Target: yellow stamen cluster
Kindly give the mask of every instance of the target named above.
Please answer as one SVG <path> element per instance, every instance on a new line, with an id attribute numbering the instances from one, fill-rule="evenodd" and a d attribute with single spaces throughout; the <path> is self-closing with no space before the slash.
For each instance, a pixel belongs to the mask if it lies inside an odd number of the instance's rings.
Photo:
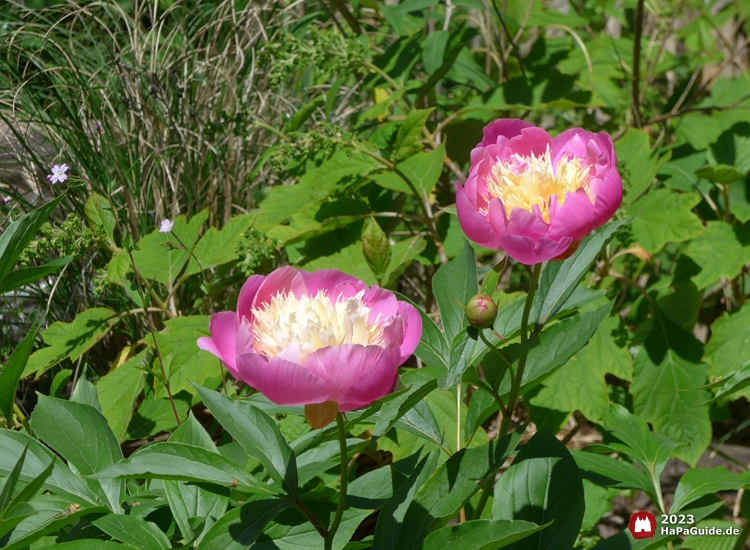
<path id="1" fill-rule="evenodd" d="M 553 168 L 549 146 L 545 152 L 537 157 L 533 153 L 529 157 L 514 154 L 506 161 L 498 161 L 491 167 L 491 176 L 487 178 L 487 188 L 491 197 L 499 198 L 503 203 L 509 219 L 513 208 L 516 207 L 531 211 L 534 204 L 538 206 L 545 220 L 549 222 L 549 203 L 552 195 L 557 195 L 558 202 L 562 206 L 567 192 L 575 192 L 582 187 L 589 194 L 588 184 L 590 179 L 589 166 L 582 166 L 580 158 L 563 156 Z"/>
<path id="2" fill-rule="evenodd" d="M 255 351 L 269 357 L 279 354 L 291 346 L 299 348 L 301 361 L 311 353 L 324 347 L 353 344 L 385 346 L 383 332 L 379 316 L 370 324 L 368 320 L 371 309 L 363 303 L 364 290 L 348 299 L 334 302 L 321 290 L 314 296 L 305 296 L 298 298 L 291 293 L 277 294 L 263 309 L 253 309 L 254 320 L 253 327 Z"/>

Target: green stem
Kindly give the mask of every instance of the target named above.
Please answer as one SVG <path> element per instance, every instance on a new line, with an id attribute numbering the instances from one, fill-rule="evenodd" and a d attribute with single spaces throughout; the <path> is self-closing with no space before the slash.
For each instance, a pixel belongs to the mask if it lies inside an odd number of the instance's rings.
<path id="1" fill-rule="evenodd" d="M 507 434 L 510 426 L 510 417 L 515 409 L 519 395 L 528 353 L 527 351 L 520 358 L 515 378 L 512 383 L 508 405 L 508 410 L 510 414 L 504 418 L 499 432 L 500 436 Z M 542 264 L 539 263 L 534 265 L 528 293 L 526 299 L 521 322 L 521 344 L 525 343 L 528 338 L 528 322 L 533 299 L 537 289 L 538 281 L 540 276 Z"/>
<path id="2" fill-rule="evenodd" d="M 347 491 L 348 465 L 347 454 L 346 434 L 344 421 L 342 413 L 337 413 L 336 419 L 337 423 L 340 448 L 341 474 L 339 497 L 337 510 L 333 521 L 324 539 L 324 546 L 325 550 L 331 550 L 334 538 L 341 522 L 344 510 Z"/>
<path id="3" fill-rule="evenodd" d="M 750 520 L 748 520 L 745 525 L 738 538 L 732 550 L 743 550 L 745 547 L 745 543 L 750 536 Z"/>

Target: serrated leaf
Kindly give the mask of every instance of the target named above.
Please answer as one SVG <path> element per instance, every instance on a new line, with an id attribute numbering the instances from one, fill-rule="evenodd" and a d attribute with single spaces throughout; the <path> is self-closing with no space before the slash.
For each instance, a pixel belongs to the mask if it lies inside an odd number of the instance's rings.
<path id="1" fill-rule="evenodd" d="M 116 246 L 114 239 L 114 230 L 116 226 L 116 222 L 110 201 L 96 193 L 91 193 L 84 206 L 84 212 L 89 222 L 90 228 L 95 231 L 98 226 L 103 228 L 109 244 L 112 246 Z"/>
<path id="2" fill-rule="evenodd" d="M 695 172 L 698 177 L 703 178 L 715 183 L 722 184 L 729 184 L 735 181 L 744 179 L 745 175 L 735 167 L 721 164 L 708 164 Z"/>
<path id="3" fill-rule="evenodd" d="M 714 377 L 726 377 L 750 362 L 750 305 L 746 304 L 738 310 L 725 313 L 713 322 L 711 326 L 711 337 L 706 345 L 704 359 L 709 365 L 709 376 Z M 742 393 L 745 397 L 750 398 L 750 390 Z"/>
<path id="4" fill-rule="evenodd" d="M 708 366 L 701 362 L 703 348 L 693 335 L 659 314 L 655 314 L 652 326 L 635 360 L 634 371 L 634 380 L 631 390 L 634 396 L 634 411 L 644 420 L 653 424 L 654 428 L 674 440 L 686 444 L 675 452 L 678 456 L 693 466 L 711 441 L 711 424 L 707 402 L 711 398 L 707 391 L 695 389 L 705 384 Z"/>
<path id="5" fill-rule="evenodd" d="M 91 308 L 77 315 L 71 324 L 59 321 L 49 326 L 42 334 L 43 339 L 50 346 L 41 349 L 32 354 L 22 374 L 22 378 L 35 374 L 39 376 L 48 369 L 66 358 L 75 361 L 104 337 L 119 319 L 115 312 L 107 308 Z"/>
<path id="6" fill-rule="evenodd" d="M 366 261 L 375 276 L 380 280 L 385 273 L 391 260 L 391 249 L 386 235 L 378 223 L 371 217 L 364 225 L 361 238 L 363 253 Z"/>
<path id="7" fill-rule="evenodd" d="M 698 288 L 703 289 L 712 284 L 718 283 L 722 277 L 729 279 L 736 277 L 745 264 L 750 258 L 750 232 L 738 225 L 733 226 L 721 221 L 709 221 L 703 234 L 690 242 L 683 253 L 688 256 L 698 265 L 701 270 L 690 278 Z M 717 251 L 722 251 L 718 255 Z"/>
<path id="8" fill-rule="evenodd" d="M 696 194 L 684 194 L 668 189 L 658 189 L 650 192 L 632 205 L 628 207 L 628 213 L 636 218 L 632 221 L 632 231 L 637 243 L 649 253 L 654 254 L 660 251 L 668 242 L 685 242 L 702 234 L 703 228 L 701 221 L 692 210 L 700 201 L 701 197 Z"/>
<path id="9" fill-rule="evenodd" d="M 128 426 L 132 418 L 136 401 L 143 388 L 146 374 L 140 367 L 142 360 L 145 356 L 145 352 L 141 352 L 124 363 L 100 379 L 95 386 L 102 413 L 107 420 L 114 434 L 118 441 L 123 441 L 126 435 Z"/>
<path id="10" fill-rule="evenodd" d="M 574 544 L 584 516 L 584 495 L 581 474 L 573 458 L 563 444 L 557 440 L 545 424 L 521 450 L 513 463 L 496 484 L 493 505 L 493 518 L 498 519 L 530 521 L 539 525 L 555 522 L 539 533 L 526 538 L 510 547 L 518 549 L 546 549 L 569 548 Z"/>
<path id="11" fill-rule="evenodd" d="M 244 214 L 230 219 L 221 230 L 211 227 L 207 230 L 196 244 L 183 276 L 199 273 L 201 269 L 206 270 L 216 266 L 232 262 L 238 258 L 237 246 L 241 241 L 243 233 L 254 223 L 254 215 Z"/>
<path id="12" fill-rule="evenodd" d="M 398 161 L 414 154 L 422 149 L 422 147 L 419 141 L 422 136 L 423 128 L 433 108 L 421 110 L 412 110 L 407 114 L 406 118 L 399 128 L 396 138 L 392 160 Z"/>
<path id="13" fill-rule="evenodd" d="M 628 128 L 627 132 L 619 139 L 615 143 L 618 161 L 626 167 L 624 180 L 626 193 L 625 202 L 632 203 L 649 188 L 659 170 L 671 158 L 671 151 L 660 157 L 657 151 L 651 151 L 649 135 L 646 131 L 634 128 Z"/>

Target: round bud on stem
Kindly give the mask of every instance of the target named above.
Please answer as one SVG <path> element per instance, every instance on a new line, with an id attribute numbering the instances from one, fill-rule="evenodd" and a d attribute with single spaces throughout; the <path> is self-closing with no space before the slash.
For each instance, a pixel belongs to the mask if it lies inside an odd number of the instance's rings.
<path id="1" fill-rule="evenodd" d="M 483 329 L 492 327 L 497 316 L 498 311 L 497 304 L 493 301 L 492 297 L 486 294 L 478 294 L 471 298 L 464 308 L 469 324 L 476 329 Z"/>

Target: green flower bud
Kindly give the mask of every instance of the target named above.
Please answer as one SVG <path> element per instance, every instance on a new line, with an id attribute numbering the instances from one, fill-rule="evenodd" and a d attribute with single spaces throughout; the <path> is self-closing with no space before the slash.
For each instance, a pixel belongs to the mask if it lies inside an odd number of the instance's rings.
<path id="1" fill-rule="evenodd" d="M 492 327 L 497 316 L 498 310 L 497 305 L 489 295 L 485 294 L 478 294 L 471 298 L 464 308 L 465 313 L 469 323 L 473 327 L 477 329 L 483 329 Z"/>

